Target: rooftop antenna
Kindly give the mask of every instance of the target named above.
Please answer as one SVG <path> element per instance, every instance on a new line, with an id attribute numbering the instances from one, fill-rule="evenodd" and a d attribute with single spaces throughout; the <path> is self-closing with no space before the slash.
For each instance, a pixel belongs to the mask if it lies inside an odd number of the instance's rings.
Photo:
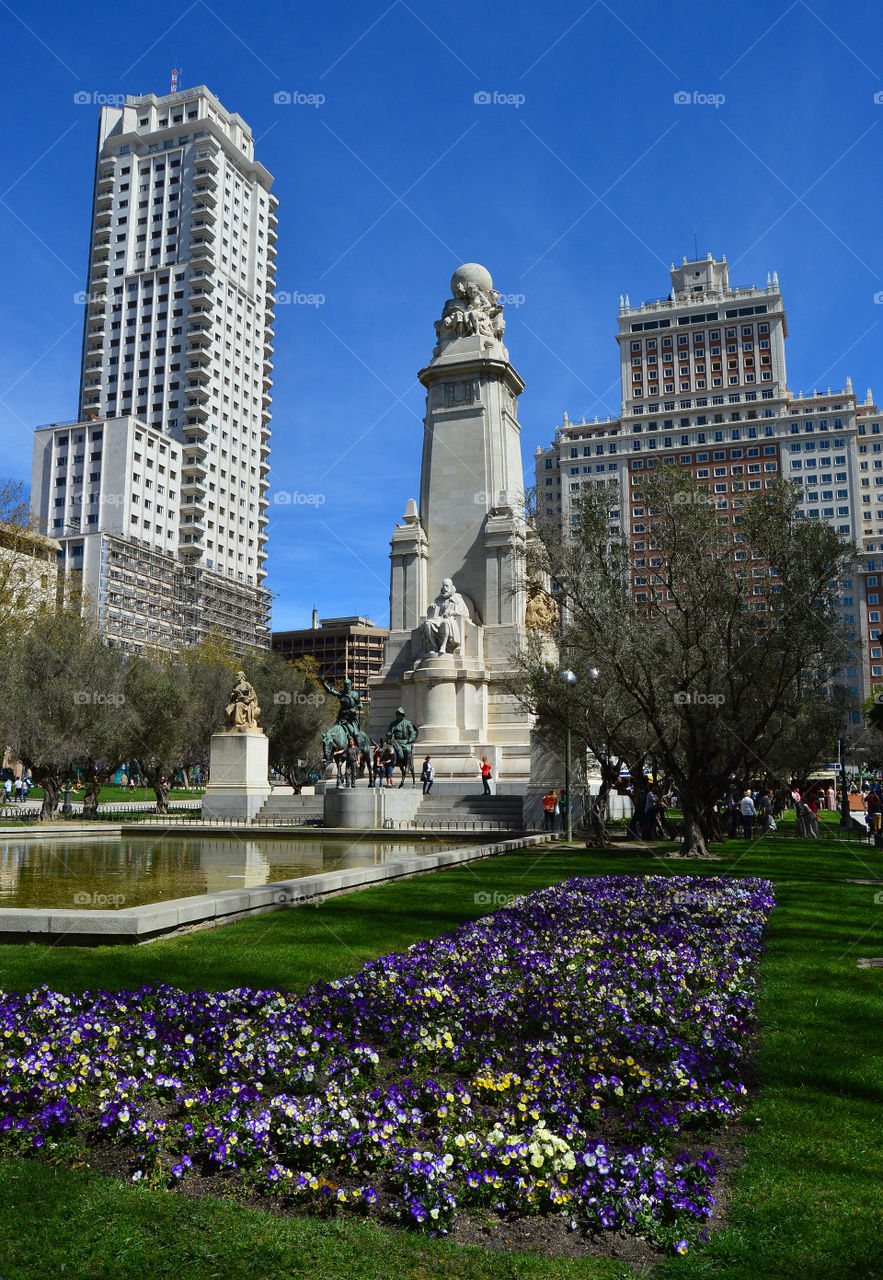
<path id="1" fill-rule="evenodd" d="M 698 238 L 696 230 L 694 228 L 694 261 L 698 261 Z"/>

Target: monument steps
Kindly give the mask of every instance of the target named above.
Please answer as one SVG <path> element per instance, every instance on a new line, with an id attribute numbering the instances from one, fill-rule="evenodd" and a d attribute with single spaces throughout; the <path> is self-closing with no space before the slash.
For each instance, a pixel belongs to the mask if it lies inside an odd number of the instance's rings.
<path id="1" fill-rule="evenodd" d="M 471 795 L 443 794 L 435 795 L 431 793 L 421 799 L 417 812 L 417 821 L 436 822 L 447 817 L 457 820 L 477 819 L 486 822 L 499 822 L 507 826 L 521 823 L 523 806 L 521 796 L 484 796 L 480 793 Z"/>
<path id="2" fill-rule="evenodd" d="M 321 822 L 323 815 L 324 796 L 320 795 L 284 795 L 269 797 L 256 815 L 255 822 L 289 822 L 295 826 L 308 822 Z"/>

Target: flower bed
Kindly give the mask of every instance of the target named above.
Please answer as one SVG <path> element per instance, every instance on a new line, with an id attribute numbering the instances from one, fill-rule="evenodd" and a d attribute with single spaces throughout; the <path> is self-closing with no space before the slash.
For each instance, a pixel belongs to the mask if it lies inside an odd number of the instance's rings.
<path id="1" fill-rule="evenodd" d="M 567 880 L 448 934 L 368 964 L 350 978 L 316 985 L 299 998 L 272 991 L 185 992 L 164 986 L 65 997 L 47 988 L 0 998 L 0 1149 L 25 1153 L 112 1149 L 128 1159 L 130 1178 L 165 1186 L 213 1173 L 313 1207 L 335 1205 L 393 1217 L 436 1231 L 448 1230 L 459 1208 L 494 1214 L 562 1213 L 598 1229 L 619 1230 L 685 1251 L 711 1213 L 717 1156 L 707 1148 L 710 1132 L 739 1114 L 747 1092 L 743 1082 L 763 927 L 773 903 L 771 883 L 747 878 L 612 877 Z"/>

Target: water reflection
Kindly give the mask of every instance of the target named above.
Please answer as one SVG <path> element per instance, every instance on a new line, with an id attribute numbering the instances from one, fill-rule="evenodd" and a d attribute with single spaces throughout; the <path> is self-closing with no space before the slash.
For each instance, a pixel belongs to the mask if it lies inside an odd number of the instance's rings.
<path id="1" fill-rule="evenodd" d="M 254 839 L 203 837 L 138 837 L 131 838 L 91 839 L 0 840 L 0 906 L 65 909 L 117 909 L 244 886 L 249 887 L 329 871 L 360 867 L 451 847 L 451 840 L 382 841 L 356 837 L 306 837 Z"/>

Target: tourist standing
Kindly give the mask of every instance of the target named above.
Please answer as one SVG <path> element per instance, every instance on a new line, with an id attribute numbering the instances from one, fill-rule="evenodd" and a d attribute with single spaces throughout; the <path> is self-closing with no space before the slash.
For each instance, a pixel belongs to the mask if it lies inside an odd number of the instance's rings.
<path id="1" fill-rule="evenodd" d="M 739 813 L 744 830 L 746 839 L 750 840 L 752 836 L 754 820 L 756 816 L 756 810 L 750 789 L 745 791 L 739 805 Z"/>
<path id="2" fill-rule="evenodd" d="M 351 787 L 355 788 L 356 782 L 356 774 L 361 762 L 361 753 L 356 742 L 354 737 L 350 736 L 344 755 L 345 763 L 345 787 Z"/>
<path id="3" fill-rule="evenodd" d="M 763 791 L 760 799 L 759 810 L 761 821 L 761 835 L 765 835 L 770 834 L 775 835 L 777 829 L 775 819 L 773 813 L 773 801 L 772 792 L 769 788 Z"/>
<path id="4" fill-rule="evenodd" d="M 836 810 L 836 794 L 833 786 L 830 781 L 825 791 L 826 808 L 830 813 Z"/>
<path id="5" fill-rule="evenodd" d="M 382 751 L 379 743 L 374 747 L 372 759 L 374 779 L 374 786 L 377 788 L 382 788 L 384 771 L 383 766 Z"/>
<path id="6" fill-rule="evenodd" d="M 487 796 L 491 795 L 490 780 L 492 776 L 491 767 L 486 756 L 483 756 L 480 765 L 480 769 L 483 785 L 483 795 Z"/>
<path id="7" fill-rule="evenodd" d="M 430 759 L 428 755 L 424 759 L 421 771 L 421 778 L 423 786 L 423 794 L 426 795 L 431 791 L 434 779 L 434 771 Z"/>
<path id="8" fill-rule="evenodd" d="M 542 798 L 542 803 L 544 811 L 544 830 L 554 832 L 556 824 L 556 815 L 559 811 L 559 803 L 556 789 L 552 788 L 549 793 Z"/>
<path id="9" fill-rule="evenodd" d="M 385 742 L 382 754 L 382 762 L 386 788 L 393 788 L 393 776 L 395 761 L 395 752 L 390 742 Z"/>

